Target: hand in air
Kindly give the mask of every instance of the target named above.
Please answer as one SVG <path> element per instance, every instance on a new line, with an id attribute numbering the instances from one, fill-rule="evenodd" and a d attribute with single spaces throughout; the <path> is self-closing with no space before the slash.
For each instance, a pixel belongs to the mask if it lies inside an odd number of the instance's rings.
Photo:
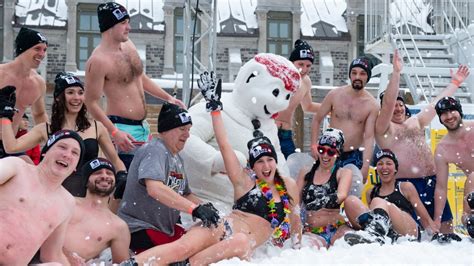
<path id="1" fill-rule="evenodd" d="M 207 71 L 200 75 L 200 79 L 197 82 L 199 88 L 203 96 L 206 101 L 206 110 L 209 112 L 222 110 L 223 108 L 222 102 L 220 101 L 222 89 L 222 80 L 220 79 L 217 80 L 215 73 L 212 70 L 209 74 Z"/>
<path id="2" fill-rule="evenodd" d="M 400 72 L 402 71 L 403 67 L 403 62 L 401 57 L 400 56 L 398 49 L 395 49 L 393 56 L 393 63 L 392 61 L 393 67 L 393 72 L 401 73 Z"/>
<path id="3" fill-rule="evenodd" d="M 452 81 L 458 83 L 456 84 L 460 84 L 463 83 L 465 79 L 469 76 L 469 68 L 465 65 L 460 65 L 455 73 L 452 69 L 450 69 L 450 73 L 452 78 Z"/>

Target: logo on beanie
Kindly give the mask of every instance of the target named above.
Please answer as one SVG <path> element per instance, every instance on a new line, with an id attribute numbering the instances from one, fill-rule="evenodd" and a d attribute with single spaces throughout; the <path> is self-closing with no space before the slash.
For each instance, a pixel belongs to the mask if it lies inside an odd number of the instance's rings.
<path id="1" fill-rule="evenodd" d="M 47 42 L 46 36 L 45 38 L 41 33 L 37 32 L 37 36 L 40 38 L 40 42 Z"/>
<path id="2" fill-rule="evenodd" d="M 369 68 L 368 63 L 368 61 L 362 58 L 358 58 L 354 60 L 352 64 L 353 65 L 361 65 L 365 67 L 367 69 Z"/>
<path id="3" fill-rule="evenodd" d="M 307 49 L 304 49 L 299 51 L 300 53 L 300 58 L 303 59 L 314 59 L 314 56 L 311 50 Z"/>
<path id="4" fill-rule="evenodd" d="M 191 122 L 191 116 L 186 112 L 181 112 L 183 113 L 179 113 L 178 115 L 180 119 L 182 124 L 188 123 Z"/>
<path id="5" fill-rule="evenodd" d="M 94 160 L 89 163 L 89 166 L 92 168 L 90 169 L 95 169 L 101 165 L 100 161 L 97 159 Z"/>
<path id="6" fill-rule="evenodd" d="M 129 14 L 127 12 L 126 10 L 116 9 L 112 11 L 113 15 L 115 16 L 117 20 L 120 20 Z"/>
<path id="7" fill-rule="evenodd" d="M 259 156 L 263 154 L 267 154 L 272 153 L 272 148 L 267 144 L 263 143 L 254 147 L 250 150 L 250 154 L 251 154 L 253 158 L 257 158 Z"/>
<path id="8" fill-rule="evenodd" d="M 69 84 L 75 84 L 76 82 L 77 81 L 73 78 L 75 77 L 69 76 L 63 76 L 63 79 Z"/>

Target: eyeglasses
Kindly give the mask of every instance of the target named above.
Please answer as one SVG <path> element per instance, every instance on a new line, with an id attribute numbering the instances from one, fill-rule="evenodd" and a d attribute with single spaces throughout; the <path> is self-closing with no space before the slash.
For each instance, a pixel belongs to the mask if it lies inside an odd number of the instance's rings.
<path id="1" fill-rule="evenodd" d="M 322 154 L 327 153 L 328 156 L 335 156 L 337 153 L 337 149 L 325 146 L 320 145 L 319 144 L 317 148 L 319 153 L 319 154 L 324 155 Z"/>

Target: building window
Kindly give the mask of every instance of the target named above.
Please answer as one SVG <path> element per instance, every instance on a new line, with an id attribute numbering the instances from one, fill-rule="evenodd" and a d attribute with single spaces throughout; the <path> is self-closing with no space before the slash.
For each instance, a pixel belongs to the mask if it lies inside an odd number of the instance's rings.
<path id="1" fill-rule="evenodd" d="M 291 51 L 292 43 L 292 14 L 289 12 L 269 12 L 267 19 L 267 52 L 281 55 L 282 56 L 288 58 Z"/>
<path id="2" fill-rule="evenodd" d="M 0 0 L 0 38 L 0 62 L 4 61 L 3 60 L 4 54 L 4 49 L 3 44 L 4 46 L 3 40 L 4 42 L 4 35 L 3 37 L 4 32 L 4 28 L 3 24 L 4 18 L 4 0 Z"/>
<path id="3" fill-rule="evenodd" d="M 91 54 L 94 49 L 100 42 L 101 37 L 99 28 L 97 14 L 97 5 L 79 4 L 77 10 L 77 34 L 76 39 L 77 43 L 76 58 L 77 65 L 79 70 L 85 70 L 85 66 L 87 61 Z"/>
<path id="4" fill-rule="evenodd" d="M 182 8 L 175 8 L 174 15 L 174 67 L 176 73 L 183 73 L 184 67 L 184 17 L 184 13 Z M 200 46 L 199 44 L 195 46 L 194 50 L 196 58 L 200 59 Z M 195 39 L 198 39 L 200 35 L 200 25 L 199 20 L 196 26 L 196 30 Z M 191 31 L 191 36 L 194 25 L 194 14 L 192 20 L 190 27 Z"/>

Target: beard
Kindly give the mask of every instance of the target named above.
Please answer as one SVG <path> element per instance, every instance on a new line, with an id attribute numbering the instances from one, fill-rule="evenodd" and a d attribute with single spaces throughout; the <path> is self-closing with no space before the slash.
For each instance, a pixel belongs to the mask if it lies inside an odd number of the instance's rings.
<path id="1" fill-rule="evenodd" d="M 93 183 L 89 181 L 87 185 L 87 189 L 89 193 L 103 197 L 107 197 L 107 196 L 111 195 L 115 188 L 115 184 L 113 182 L 112 184 L 109 188 L 103 189 L 105 188 L 100 188 Z"/>
<path id="2" fill-rule="evenodd" d="M 453 127 L 449 127 L 448 125 L 442 123 L 447 129 L 449 131 L 454 131 L 458 130 L 461 126 L 462 124 L 462 120 L 458 120 L 456 124 Z"/>
<path id="3" fill-rule="evenodd" d="M 351 83 L 353 89 L 358 90 L 362 90 L 364 88 L 363 81 L 358 79 L 357 80 L 353 80 Z"/>

